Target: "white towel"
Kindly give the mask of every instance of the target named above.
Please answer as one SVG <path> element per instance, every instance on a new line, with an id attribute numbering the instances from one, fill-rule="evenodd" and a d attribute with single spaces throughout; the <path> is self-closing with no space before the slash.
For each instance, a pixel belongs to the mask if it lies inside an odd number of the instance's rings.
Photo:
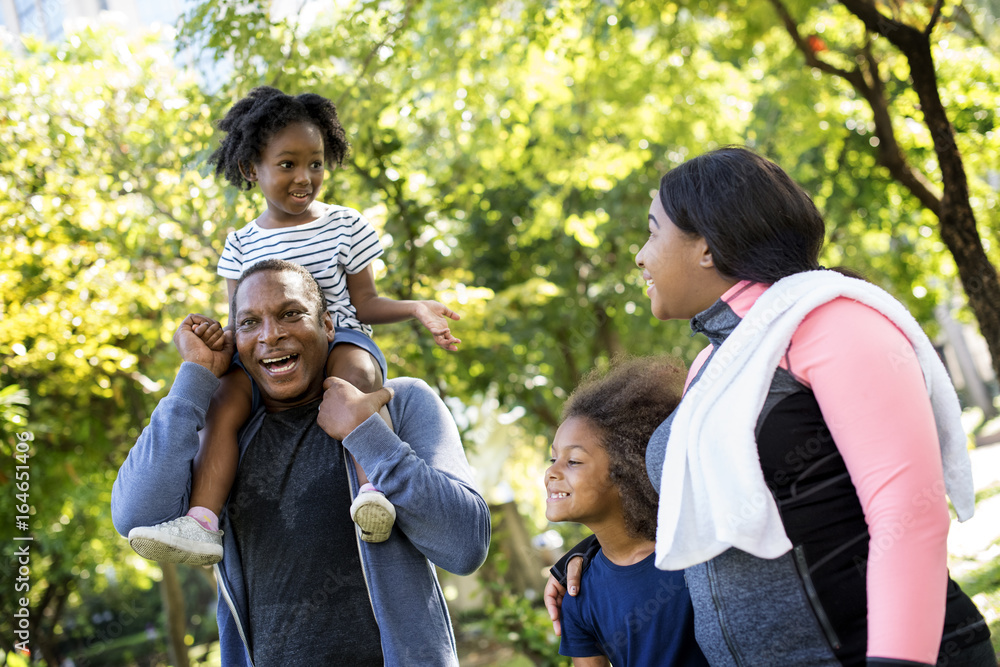
<path id="1" fill-rule="evenodd" d="M 690 388 L 675 413 L 665 454 L 660 489 L 656 543 L 656 567 L 674 571 L 707 561 L 733 546 L 760 558 L 776 558 L 792 548 L 760 466 L 754 429 L 775 371 L 793 336 L 805 316 L 820 305 L 839 297 L 849 297 L 886 315 L 910 341 L 921 365 L 934 413 L 941 450 L 946 488 L 961 522 L 973 516 L 974 494 L 966 436 L 960 420 L 961 411 L 953 385 L 931 342 L 905 307 L 885 291 L 865 281 L 849 278 L 833 271 L 810 271 L 786 277 L 766 290 L 714 354 L 698 380 Z"/>

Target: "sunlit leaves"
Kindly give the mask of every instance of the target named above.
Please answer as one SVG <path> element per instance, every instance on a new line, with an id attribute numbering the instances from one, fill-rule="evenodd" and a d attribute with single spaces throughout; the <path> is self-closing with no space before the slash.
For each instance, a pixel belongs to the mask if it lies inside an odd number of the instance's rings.
<path id="1" fill-rule="evenodd" d="M 148 577 L 102 565 L 120 560 L 128 545 L 116 536 L 109 520 L 110 487 L 116 467 L 172 375 L 177 362 L 169 344 L 174 327 L 187 309 L 215 311 L 220 285 L 213 269 L 226 219 L 219 186 L 199 173 L 193 159 L 205 152 L 211 134 L 210 111 L 192 77 L 177 73 L 171 51 L 154 35 L 134 38 L 112 28 L 87 28 L 58 45 L 29 44 L 25 55 L 1 53 L 0 94 L 6 109 L 0 120 L 0 291 L 0 382 L 4 387 L 21 386 L 31 400 L 26 411 L 12 414 L 18 428 L 34 434 L 30 471 L 33 508 L 29 525 L 35 537 L 32 565 L 34 585 L 28 597 L 41 624 L 36 632 L 43 642 L 52 637 L 60 618 L 54 613 L 84 589 L 103 594 L 109 585 L 149 587 Z M 12 437 L 11 424 L 4 424 L 5 447 Z M 10 493 L 0 503 L 12 517 Z"/>

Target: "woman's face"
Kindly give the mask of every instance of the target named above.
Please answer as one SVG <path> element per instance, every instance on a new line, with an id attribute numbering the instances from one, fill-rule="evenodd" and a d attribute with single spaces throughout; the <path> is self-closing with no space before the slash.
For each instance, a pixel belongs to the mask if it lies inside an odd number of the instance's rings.
<path id="1" fill-rule="evenodd" d="M 636 263 L 643 271 L 643 277 L 646 281 L 653 315 L 660 320 L 677 319 L 688 319 L 707 308 L 736 281 L 727 281 L 716 271 L 706 242 L 703 237 L 687 233 L 678 228 L 668 216 L 658 195 L 653 198 L 648 217 L 649 238 L 636 256 Z"/>

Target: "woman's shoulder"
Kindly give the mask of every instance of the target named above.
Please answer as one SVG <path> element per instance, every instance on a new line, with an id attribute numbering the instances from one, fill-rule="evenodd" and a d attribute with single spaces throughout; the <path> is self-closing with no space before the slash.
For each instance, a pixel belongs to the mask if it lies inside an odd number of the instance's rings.
<path id="1" fill-rule="evenodd" d="M 806 315 L 793 336 L 793 342 L 818 337 L 831 339 L 846 335 L 854 337 L 876 336 L 895 332 L 902 336 L 895 324 L 885 315 L 874 308 L 851 298 L 841 296 L 818 306 Z"/>
<path id="2" fill-rule="evenodd" d="M 851 359 L 863 359 L 886 355 L 913 355 L 912 347 L 907 338 L 888 317 L 874 308 L 847 297 L 839 297 L 819 306 L 806 315 L 792 336 L 785 361 L 790 371 L 799 379 L 808 378 L 810 370 L 822 365 L 834 365 L 846 367 Z"/>

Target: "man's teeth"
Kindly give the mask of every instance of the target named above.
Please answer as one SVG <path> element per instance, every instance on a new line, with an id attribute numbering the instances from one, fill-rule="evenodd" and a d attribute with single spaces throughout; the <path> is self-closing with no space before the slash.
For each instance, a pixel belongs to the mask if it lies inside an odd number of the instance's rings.
<path id="1" fill-rule="evenodd" d="M 296 366 L 297 362 L 295 355 L 287 355 L 282 357 L 271 359 L 265 359 L 260 362 L 272 371 L 286 371 L 290 370 Z"/>
<path id="2" fill-rule="evenodd" d="M 568 497 L 569 494 L 562 492 L 558 493 L 551 493 L 549 496 L 550 498 L 555 499 L 563 498 Z"/>
<path id="3" fill-rule="evenodd" d="M 280 362 L 291 358 L 291 355 L 287 355 L 282 357 L 262 360 L 263 363 L 267 364 L 271 364 Z"/>

